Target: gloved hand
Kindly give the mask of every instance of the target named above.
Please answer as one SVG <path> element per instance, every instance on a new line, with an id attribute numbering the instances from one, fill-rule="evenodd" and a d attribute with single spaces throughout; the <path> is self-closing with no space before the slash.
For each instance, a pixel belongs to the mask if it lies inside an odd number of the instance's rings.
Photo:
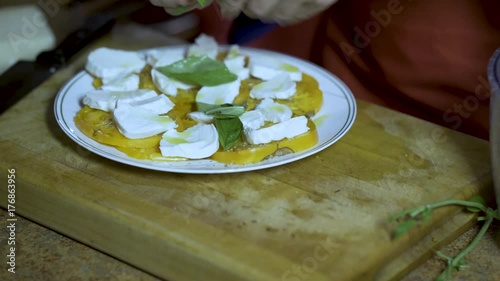
<path id="1" fill-rule="evenodd" d="M 200 9 L 205 7 L 209 5 L 213 0 L 202 1 L 194 0 L 150 0 L 151 3 L 156 6 L 163 7 L 168 14 L 174 15 L 178 15 L 192 10 L 197 8 Z M 200 2 L 205 4 L 202 6 Z"/>
<path id="2" fill-rule="evenodd" d="M 266 22 L 275 22 L 281 24 L 289 24 L 301 21 L 311 17 L 327 9 L 338 0 L 216 0 L 220 7 L 223 18 L 232 19 L 238 16 L 241 11 L 251 18 L 256 18 Z"/>

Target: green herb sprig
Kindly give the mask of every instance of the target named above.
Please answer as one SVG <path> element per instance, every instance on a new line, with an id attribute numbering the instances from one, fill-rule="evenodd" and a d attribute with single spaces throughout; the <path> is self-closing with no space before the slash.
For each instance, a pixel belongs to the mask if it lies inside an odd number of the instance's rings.
<path id="1" fill-rule="evenodd" d="M 447 206 L 463 206 L 467 211 L 477 213 L 482 213 L 485 215 L 477 217 L 479 221 L 485 221 L 479 232 L 470 244 L 460 253 L 456 257 L 452 258 L 444 255 L 438 251 L 437 254 L 441 257 L 447 260 L 447 266 L 443 272 L 438 276 L 436 280 L 439 281 L 449 280 L 453 270 L 458 270 L 463 267 L 464 258 L 477 244 L 481 240 L 494 219 L 500 220 L 500 211 L 491 208 L 487 206 L 484 199 L 479 196 L 474 196 L 467 200 L 447 200 L 414 208 L 409 210 L 406 210 L 390 217 L 390 222 L 397 224 L 397 225 L 394 231 L 394 239 L 399 238 L 406 233 L 413 227 L 421 224 L 426 221 L 429 221 L 433 210 L 439 208 Z"/>

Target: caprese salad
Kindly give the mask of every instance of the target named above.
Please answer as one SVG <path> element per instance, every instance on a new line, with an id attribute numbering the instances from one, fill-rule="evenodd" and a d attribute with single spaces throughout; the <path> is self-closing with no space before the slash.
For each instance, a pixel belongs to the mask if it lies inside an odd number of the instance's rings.
<path id="1" fill-rule="evenodd" d="M 93 90 L 86 93 L 82 101 L 84 105 L 75 118 L 75 124 L 84 134 L 100 143 L 113 146 L 131 157 L 157 161 L 175 161 L 191 159 L 210 159 L 224 163 L 241 164 L 255 163 L 276 156 L 300 151 L 314 146 L 318 139 L 316 128 L 311 119 L 321 108 L 323 100 L 322 93 L 316 80 L 296 67 L 270 55 L 252 56 L 246 55 L 237 44 L 223 49 L 212 37 L 202 34 L 190 45 L 183 49 L 169 48 L 140 52 L 103 48 L 98 48 L 89 54 L 85 69 L 93 78 Z"/>

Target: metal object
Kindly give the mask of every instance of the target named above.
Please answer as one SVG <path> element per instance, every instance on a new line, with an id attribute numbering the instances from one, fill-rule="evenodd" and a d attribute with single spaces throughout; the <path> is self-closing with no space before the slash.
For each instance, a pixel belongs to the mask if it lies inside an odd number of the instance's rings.
<path id="1" fill-rule="evenodd" d="M 491 86 L 490 107 L 490 144 L 491 150 L 492 172 L 493 181 L 498 211 L 500 216 L 500 48 L 498 48 L 490 60 L 488 67 L 488 78 Z"/>
<path id="2" fill-rule="evenodd" d="M 2 90 L 2 102 L 0 105 L 0 113 L 2 113 L 51 76 L 55 72 L 66 64 L 68 60 L 92 41 L 108 32 L 114 24 L 114 17 L 102 14 L 89 17 L 83 27 L 72 33 L 54 50 L 40 53 L 34 62 L 30 61 L 19 61 L 0 76 L 0 87 Z"/>
<path id="3" fill-rule="evenodd" d="M 76 18 L 72 18 L 76 23 L 69 28 L 59 28 L 56 32 L 59 37 L 64 38 L 54 50 L 46 52 L 40 53 L 37 57 L 35 61 L 19 61 L 0 76 L 0 89 L 2 89 L 2 103 L 0 103 L 0 114 L 13 105 L 47 79 L 58 70 L 66 65 L 71 58 L 93 41 L 109 32 L 112 28 L 117 19 L 131 14 L 141 9 L 147 5 L 148 1 L 138 0 L 78 0 L 76 4 L 77 12 L 67 14 L 61 17 L 71 17 L 74 13 Z M 63 23 L 54 23 L 57 25 L 63 25 L 64 20 L 60 19 Z M 80 18 L 84 18 L 83 24 L 80 24 Z M 74 29 L 75 25 L 80 28 Z M 119 5 L 112 5 L 119 2 Z M 81 11 L 81 15 L 78 15 L 79 11 Z"/>

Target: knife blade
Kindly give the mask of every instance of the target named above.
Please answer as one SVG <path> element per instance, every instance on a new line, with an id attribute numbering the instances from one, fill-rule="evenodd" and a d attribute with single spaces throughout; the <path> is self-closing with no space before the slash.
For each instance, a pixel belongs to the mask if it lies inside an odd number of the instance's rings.
<path id="1" fill-rule="evenodd" d="M 53 50 L 40 53 L 37 57 L 35 61 L 20 61 L 15 64 L 0 76 L 0 87 L 2 90 L 2 98 L 3 102 L 0 105 L 0 114 L 18 101 L 48 78 L 67 63 L 69 59 L 91 42 L 108 32 L 114 24 L 115 20 L 113 16 L 106 14 L 97 14 L 87 18 L 83 27 L 70 34 Z"/>
<path id="2" fill-rule="evenodd" d="M 493 183 L 495 192 L 498 214 L 500 217 L 500 48 L 495 51 L 495 52 L 491 58 L 488 67 L 488 78 L 491 86 L 490 103 L 490 145 L 491 153 L 492 171 Z"/>

